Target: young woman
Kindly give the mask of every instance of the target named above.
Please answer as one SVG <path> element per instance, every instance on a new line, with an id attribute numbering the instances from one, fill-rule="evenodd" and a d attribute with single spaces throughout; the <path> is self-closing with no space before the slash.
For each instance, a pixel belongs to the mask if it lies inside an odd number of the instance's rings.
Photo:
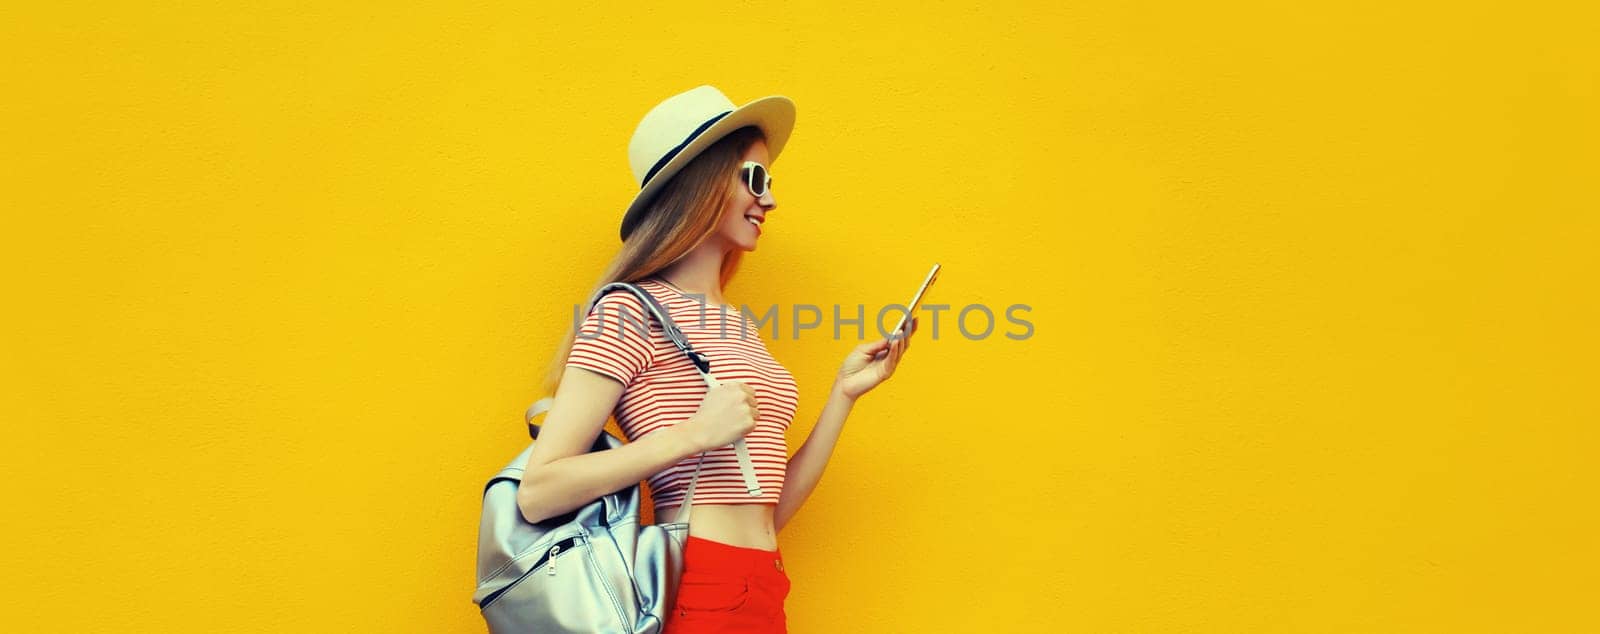
<path id="1" fill-rule="evenodd" d="M 767 168 L 778 156 L 794 123 L 794 103 L 778 95 L 737 107 L 712 86 L 702 86 L 662 101 L 642 120 L 630 143 L 630 161 L 641 189 L 622 220 L 623 246 L 600 280 L 634 282 L 663 305 L 696 350 L 706 355 L 721 386 L 708 390 L 687 358 L 672 345 L 635 295 L 615 291 L 601 298 L 556 356 L 546 387 L 556 395 L 527 465 L 518 503 L 528 520 L 537 521 L 564 513 L 600 496 L 648 479 L 658 521 L 677 512 L 702 451 L 706 453 L 693 498 L 683 574 L 666 632 L 786 631 L 783 604 L 790 587 L 775 537 L 816 487 L 855 401 L 891 376 L 908 348 L 914 320 L 905 337 L 884 338 L 853 348 L 841 365 L 815 427 L 791 459 L 784 436 L 799 403 L 795 378 L 769 354 L 760 333 L 722 294 L 745 252 L 754 251 L 776 205 Z M 612 413 L 630 442 L 615 450 L 591 453 L 587 450 Z M 744 438 L 761 490 L 757 497 L 748 492 L 731 443 Z M 651 324 L 648 337 L 638 324 Z"/>

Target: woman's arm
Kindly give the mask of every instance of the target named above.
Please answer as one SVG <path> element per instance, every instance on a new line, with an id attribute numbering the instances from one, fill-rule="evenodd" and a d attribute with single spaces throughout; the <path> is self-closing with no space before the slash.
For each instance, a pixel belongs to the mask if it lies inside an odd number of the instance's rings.
<path id="1" fill-rule="evenodd" d="M 815 426 L 802 446 L 788 462 L 784 483 L 774 515 L 775 530 L 781 531 L 783 527 L 810 495 L 820 480 L 843 428 L 845 422 L 855 402 L 855 397 L 845 396 L 836 382 Z"/>
<path id="2" fill-rule="evenodd" d="M 527 522 L 537 522 L 570 511 L 590 501 L 638 482 L 699 451 L 693 437 L 679 426 L 661 430 L 617 448 L 598 452 L 588 452 L 623 391 L 623 386 L 615 380 L 582 368 L 568 368 L 563 375 L 552 409 L 547 415 L 531 454 L 517 496 L 518 504 Z"/>
<path id="3" fill-rule="evenodd" d="M 616 379 L 579 367 L 569 367 L 564 373 L 554 401 L 531 452 L 516 499 L 526 521 L 537 522 L 567 512 L 601 496 L 632 486 L 691 455 L 731 443 L 754 428 L 758 410 L 753 388 L 744 383 L 731 380 L 709 390 L 694 414 L 682 422 L 645 435 L 618 448 L 595 452 L 588 451 L 625 389 Z"/>

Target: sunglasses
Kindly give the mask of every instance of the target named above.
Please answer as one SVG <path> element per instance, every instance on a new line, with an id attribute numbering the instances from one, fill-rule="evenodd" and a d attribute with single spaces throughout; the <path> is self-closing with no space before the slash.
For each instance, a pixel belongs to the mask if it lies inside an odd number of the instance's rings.
<path id="1" fill-rule="evenodd" d="M 771 189 L 772 177 L 763 165 L 754 161 L 744 161 L 741 170 L 741 176 L 744 183 L 754 197 L 759 198 L 765 195 Z"/>

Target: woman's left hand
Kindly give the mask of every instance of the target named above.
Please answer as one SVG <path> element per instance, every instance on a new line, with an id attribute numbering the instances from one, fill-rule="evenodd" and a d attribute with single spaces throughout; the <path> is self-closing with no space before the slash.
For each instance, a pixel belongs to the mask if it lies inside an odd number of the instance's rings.
<path id="1" fill-rule="evenodd" d="M 916 330 L 917 319 L 913 318 L 907 326 L 905 335 L 897 338 L 885 338 L 863 344 L 851 351 L 844 361 L 836 378 L 835 387 L 845 397 L 854 399 L 876 387 L 892 375 L 909 347 L 910 339 Z"/>

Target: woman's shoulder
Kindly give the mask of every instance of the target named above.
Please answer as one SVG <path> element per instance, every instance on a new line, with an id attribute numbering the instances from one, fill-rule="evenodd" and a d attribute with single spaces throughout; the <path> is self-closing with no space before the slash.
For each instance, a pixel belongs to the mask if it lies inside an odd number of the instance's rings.
<path id="1" fill-rule="evenodd" d="M 644 301 L 636 294 L 623 289 L 612 289 L 595 301 L 593 312 L 604 312 L 608 318 L 620 313 L 631 319 L 643 321 L 649 316 Z M 654 299 L 656 304 L 675 322 L 693 318 L 686 307 L 691 302 L 666 285 L 650 279 L 646 279 L 631 283 Z M 650 321 L 653 328 L 659 328 L 652 317 Z"/>
<path id="2" fill-rule="evenodd" d="M 686 330 L 708 326 L 717 327 L 718 307 L 707 303 L 697 296 L 688 296 L 668 285 L 651 277 L 632 283 L 637 287 L 646 292 L 679 327 Z M 619 309 L 626 310 L 631 317 L 642 317 L 647 309 L 640 298 L 632 293 L 618 289 L 609 292 L 596 303 L 596 308 L 604 308 L 613 312 Z M 723 316 L 728 323 L 722 328 L 730 330 L 748 329 L 747 320 L 737 312 Z"/>
<path id="3" fill-rule="evenodd" d="M 615 288 L 608 291 L 594 302 L 598 305 L 628 307 L 643 310 L 645 305 L 638 295 L 621 288 Z M 670 297 L 663 286 L 650 280 L 641 280 L 630 284 L 644 291 L 659 303 Z"/>

